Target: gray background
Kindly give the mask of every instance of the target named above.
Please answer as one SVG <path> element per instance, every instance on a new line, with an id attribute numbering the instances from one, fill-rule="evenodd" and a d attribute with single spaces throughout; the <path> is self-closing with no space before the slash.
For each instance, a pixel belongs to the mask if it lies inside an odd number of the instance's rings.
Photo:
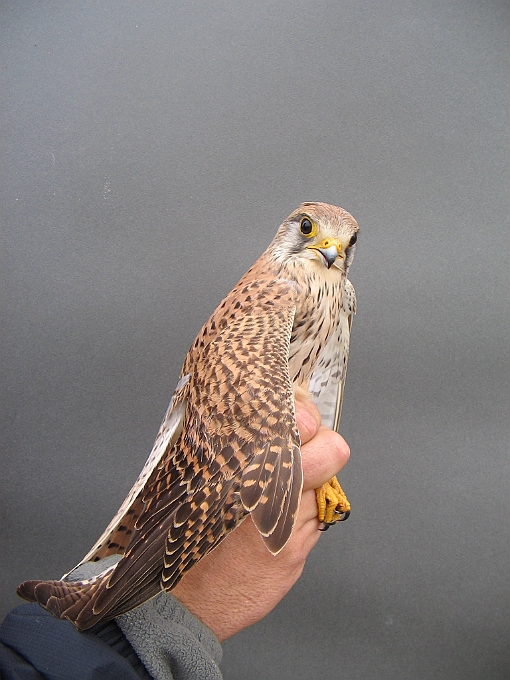
<path id="1" fill-rule="evenodd" d="M 296 588 L 266 620 L 225 643 L 224 678 L 462 679 L 509 678 L 509 384 L 508 3 L 496 0 L 229 2 L 41 1 L 2 2 L 3 55 L 2 182 L 3 399 L 2 492 L 2 614 L 17 602 L 13 589 L 22 579 L 57 577 L 74 565 L 103 530 L 143 465 L 172 392 L 185 351 L 214 307 L 268 244 L 282 220 L 304 199 L 339 203 L 358 219 L 362 231 L 351 277 L 359 294 L 342 427 L 353 454 L 341 477 L 354 508 L 351 519 L 323 536 Z"/>

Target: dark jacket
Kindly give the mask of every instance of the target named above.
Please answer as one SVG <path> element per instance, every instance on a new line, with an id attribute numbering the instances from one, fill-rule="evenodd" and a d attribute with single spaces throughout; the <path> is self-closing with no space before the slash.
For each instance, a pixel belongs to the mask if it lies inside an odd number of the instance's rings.
<path id="1" fill-rule="evenodd" d="M 69 621 L 56 618 L 36 603 L 19 605 L 9 613 L 0 627 L 0 676 L 2 680 L 103 680 L 138 680 L 151 678 L 115 621 L 101 623 L 85 633 L 80 633 Z"/>

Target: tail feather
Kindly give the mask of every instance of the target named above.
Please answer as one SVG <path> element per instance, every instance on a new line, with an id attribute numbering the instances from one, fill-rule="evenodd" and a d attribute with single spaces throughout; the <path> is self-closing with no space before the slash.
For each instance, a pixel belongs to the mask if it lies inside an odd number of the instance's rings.
<path id="1" fill-rule="evenodd" d="M 58 618 L 66 618 L 73 622 L 79 630 L 85 630 L 91 627 L 100 620 L 110 618 L 104 611 L 100 614 L 96 615 L 94 611 L 94 603 L 104 587 L 111 573 L 111 568 L 108 572 L 88 581 L 76 581 L 72 582 L 60 581 L 26 581 L 17 588 L 17 593 L 26 600 L 39 603 Z"/>

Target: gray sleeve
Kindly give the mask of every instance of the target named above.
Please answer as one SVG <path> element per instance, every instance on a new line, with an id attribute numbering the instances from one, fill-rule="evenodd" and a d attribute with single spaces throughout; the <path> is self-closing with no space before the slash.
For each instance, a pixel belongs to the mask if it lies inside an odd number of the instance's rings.
<path id="1" fill-rule="evenodd" d="M 161 592 L 149 601 L 127 613 L 116 618 L 116 622 L 147 670 L 155 680 L 222 680 L 219 664 L 222 656 L 222 648 L 214 633 L 181 604 L 172 594 Z M 119 559 L 117 555 L 94 563 L 86 563 L 75 570 L 68 576 L 69 580 L 78 580 L 91 577 Z"/>
<path id="2" fill-rule="evenodd" d="M 221 680 L 222 676 L 219 667 L 222 655 L 222 650 L 219 642 L 211 630 L 203 624 L 170 593 L 162 592 L 139 607 L 117 618 L 116 621 L 138 656 L 150 674 L 157 680 Z"/>

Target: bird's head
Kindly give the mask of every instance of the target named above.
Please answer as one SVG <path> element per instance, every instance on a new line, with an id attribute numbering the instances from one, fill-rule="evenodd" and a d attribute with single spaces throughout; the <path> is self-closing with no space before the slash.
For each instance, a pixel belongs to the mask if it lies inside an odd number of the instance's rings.
<path id="1" fill-rule="evenodd" d="M 310 260 L 314 262 L 314 266 L 323 266 L 328 269 L 335 268 L 346 274 L 354 256 L 359 227 L 355 219 L 346 211 L 339 207 L 317 202 L 305 202 L 285 220 L 279 229 L 270 247 L 273 257 L 282 263 L 299 260 Z"/>

